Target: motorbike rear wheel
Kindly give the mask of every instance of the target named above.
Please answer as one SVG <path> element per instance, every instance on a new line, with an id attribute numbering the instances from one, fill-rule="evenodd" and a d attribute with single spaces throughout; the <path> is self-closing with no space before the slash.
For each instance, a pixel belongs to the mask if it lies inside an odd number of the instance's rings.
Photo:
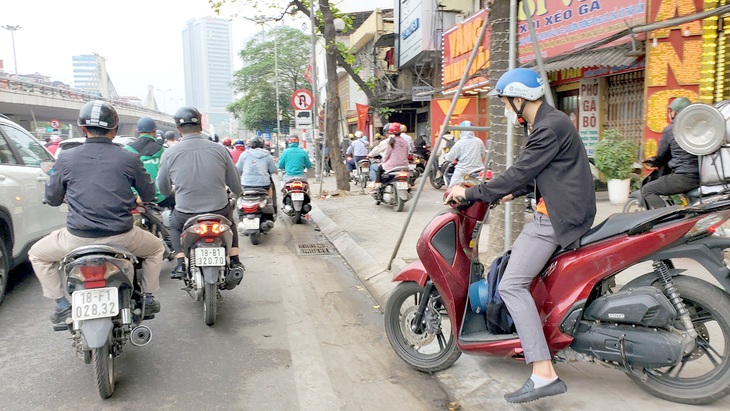
<path id="1" fill-rule="evenodd" d="M 205 283 L 204 288 L 204 320 L 206 325 L 211 326 L 216 323 L 217 313 L 217 284 L 213 284 Z"/>
<path id="2" fill-rule="evenodd" d="M 301 211 L 297 211 L 295 210 L 293 215 L 292 220 L 294 224 L 300 224 L 302 221 L 302 215 Z"/>
<path id="3" fill-rule="evenodd" d="M 638 199 L 630 197 L 625 204 L 623 209 L 623 213 L 645 211 L 646 209 L 639 201 Z"/>
<path id="4" fill-rule="evenodd" d="M 111 333 L 109 339 L 102 347 L 92 349 L 91 356 L 91 361 L 94 371 L 94 375 L 99 395 L 103 399 L 109 398 L 113 394 L 115 386 L 114 367 L 114 357 L 110 350 Z"/>
<path id="5" fill-rule="evenodd" d="M 461 355 L 452 332 L 451 321 L 438 293 L 434 290 L 429 297 L 428 310 L 424 315 L 425 329 L 419 332 L 413 331 L 412 325 L 413 318 L 423 296 L 425 288 L 414 282 L 404 282 L 396 286 L 389 298 L 385 308 L 385 332 L 392 347 L 400 358 L 417 370 L 428 373 L 433 373 L 449 368 Z"/>
<path id="6" fill-rule="evenodd" d="M 260 233 L 258 230 L 257 232 L 249 234 L 249 238 L 252 245 L 258 245 L 260 242 Z"/>
<path id="7" fill-rule="evenodd" d="M 694 405 L 709 404 L 730 394 L 730 296 L 718 287 L 699 279 L 680 275 L 674 278 L 674 283 L 690 314 L 692 322 L 698 334 L 695 349 L 675 366 L 656 369 L 645 369 L 646 381 L 635 375 L 627 373 L 630 378 L 642 388 L 656 397 L 675 402 Z M 654 287 L 662 287 L 657 281 Z M 680 329 L 681 325 L 675 325 Z"/>
<path id="8" fill-rule="evenodd" d="M 400 198 L 401 197 L 396 194 L 395 195 L 395 203 L 393 206 L 393 207 L 396 212 L 400 212 L 402 211 L 404 207 L 405 201 Z"/>

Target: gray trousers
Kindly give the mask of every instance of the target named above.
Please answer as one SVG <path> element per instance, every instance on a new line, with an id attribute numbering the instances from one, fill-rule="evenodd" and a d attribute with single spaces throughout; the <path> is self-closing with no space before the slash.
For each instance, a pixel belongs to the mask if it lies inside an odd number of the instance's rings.
<path id="1" fill-rule="evenodd" d="M 521 342 L 525 357 L 526 363 L 551 359 L 543 330 L 542 322 L 533 299 L 529 290 L 531 283 L 559 247 L 553 228 L 548 217 L 535 211 L 532 223 L 527 224 L 514 243 L 506 270 L 499 286 L 499 292 L 513 319 Z"/>

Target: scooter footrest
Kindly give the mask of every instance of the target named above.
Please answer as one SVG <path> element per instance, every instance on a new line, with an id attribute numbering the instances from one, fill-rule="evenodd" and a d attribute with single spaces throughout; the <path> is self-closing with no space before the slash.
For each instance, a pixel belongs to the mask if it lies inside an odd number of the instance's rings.
<path id="1" fill-rule="evenodd" d="M 68 331 L 69 329 L 69 328 L 68 324 L 53 324 L 53 330 L 56 331 Z"/>

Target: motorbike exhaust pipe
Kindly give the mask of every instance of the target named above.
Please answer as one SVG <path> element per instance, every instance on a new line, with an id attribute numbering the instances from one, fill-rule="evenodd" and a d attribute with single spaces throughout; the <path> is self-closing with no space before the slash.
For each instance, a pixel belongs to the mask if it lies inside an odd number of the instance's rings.
<path id="1" fill-rule="evenodd" d="M 238 285 L 239 285 L 243 278 L 244 270 L 241 266 L 236 268 L 233 268 L 228 270 L 226 274 L 225 281 L 225 289 L 230 290 L 234 289 Z"/>
<path id="2" fill-rule="evenodd" d="M 136 327 L 131 331 L 130 341 L 134 346 L 141 347 L 147 345 L 151 340 L 151 331 L 146 325 L 140 325 Z"/>

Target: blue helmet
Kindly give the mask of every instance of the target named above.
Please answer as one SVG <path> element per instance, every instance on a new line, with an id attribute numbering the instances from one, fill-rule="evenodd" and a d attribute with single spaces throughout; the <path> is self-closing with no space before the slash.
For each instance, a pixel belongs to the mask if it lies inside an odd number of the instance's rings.
<path id="1" fill-rule="evenodd" d="M 540 75 L 533 70 L 525 68 L 517 68 L 508 71 L 500 78 L 494 88 L 489 94 L 489 96 L 508 97 L 519 97 L 529 101 L 535 101 L 545 95 L 545 85 Z"/>
<path id="2" fill-rule="evenodd" d="M 155 121 L 152 118 L 148 117 L 142 117 L 138 120 L 137 125 L 137 131 L 141 133 L 148 132 L 153 132 L 157 129 Z"/>
<path id="3" fill-rule="evenodd" d="M 245 142 L 241 139 L 239 139 L 234 142 L 234 146 L 245 146 Z"/>
<path id="4" fill-rule="evenodd" d="M 475 314 L 486 313 L 487 305 L 489 298 L 489 287 L 487 279 L 483 279 L 470 284 L 468 291 L 469 302 L 472 310 Z"/>
<path id="5" fill-rule="evenodd" d="M 467 120 L 460 122 L 460 126 L 465 127 L 472 127 L 473 125 L 473 123 L 471 121 Z"/>

